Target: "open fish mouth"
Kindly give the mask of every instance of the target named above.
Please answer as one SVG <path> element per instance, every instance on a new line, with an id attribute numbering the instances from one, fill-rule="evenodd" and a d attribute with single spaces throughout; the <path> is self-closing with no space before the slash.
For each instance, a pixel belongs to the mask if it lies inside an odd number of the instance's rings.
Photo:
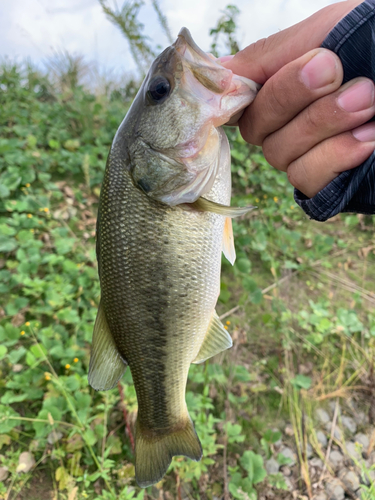
<path id="1" fill-rule="evenodd" d="M 193 74 L 197 81 L 209 90 L 217 94 L 223 94 L 221 108 L 233 111 L 232 116 L 238 113 L 239 109 L 232 108 L 243 108 L 251 102 L 261 86 L 253 81 L 244 77 L 236 75 L 230 70 L 222 66 L 218 59 L 214 58 L 209 54 L 204 52 L 194 41 L 188 29 L 184 27 L 180 31 L 174 46 L 182 58 L 184 66 L 188 68 Z M 243 96 L 240 102 L 238 96 Z M 231 98 L 236 98 L 235 104 Z"/>

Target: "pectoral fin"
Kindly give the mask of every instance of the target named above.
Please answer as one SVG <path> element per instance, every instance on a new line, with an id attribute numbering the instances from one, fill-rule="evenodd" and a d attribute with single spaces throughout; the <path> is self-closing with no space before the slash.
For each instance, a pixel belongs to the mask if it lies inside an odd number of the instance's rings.
<path id="1" fill-rule="evenodd" d="M 257 207 L 250 206 L 246 207 L 233 207 L 220 204 L 206 199 L 201 196 L 199 199 L 189 205 L 196 210 L 210 212 L 233 218 L 243 215 Z"/>
<path id="2" fill-rule="evenodd" d="M 223 244 L 222 249 L 225 256 L 229 262 L 233 265 L 236 258 L 236 254 L 234 244 L 233 230 L 232 226 L 232 222 L 231 218 L 227 217 L 225 221 L 223 237 Z"/>
<path id="3" fill-rule="evenodd" d="M 231 347 L 232 347 L 232 340 L 229 334 L 222 324 L 215 310 L 210 323 L 210 324 L 200 349 L 197 356 L 193 361 L 194 365 L 195 364 L 201 363 L 207 359 Z"/>
<path id="4" fill-rule="evenodd" d="M 109 328 L 102 303 L 100 302 L 94 328 L 89 369 L 88 380 L 90 385 L 96 390 L 108 390 L 114 387 L 123 375 L 128 364 L 121 358 Z"/>

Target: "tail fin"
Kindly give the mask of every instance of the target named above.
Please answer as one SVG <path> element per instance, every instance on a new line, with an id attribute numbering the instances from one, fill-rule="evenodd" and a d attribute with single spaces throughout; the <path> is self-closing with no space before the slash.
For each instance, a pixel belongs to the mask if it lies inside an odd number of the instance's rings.
<path id="1" fill-rule="evenodd" d="M 139 486 L 145 488 L 159 482 L 165 474 L 174 455 L 184 455 L 196 461 L 200 460 L 202 456 L 202 447 L 191 420 L 188 416 L 184 426 L 167 434 L 156 436 L 143 431 L 137 420 L 136 429 L 135 466 L 136 480 Z"/>

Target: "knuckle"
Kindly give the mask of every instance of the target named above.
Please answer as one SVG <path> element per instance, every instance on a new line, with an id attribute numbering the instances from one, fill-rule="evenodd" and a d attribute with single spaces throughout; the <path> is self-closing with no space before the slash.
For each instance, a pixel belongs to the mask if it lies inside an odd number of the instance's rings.
<path id="1" fill-rule="evenodd" d="M 288 167 L 287 172 L 287 176 L 288 180 L 294 187 L 302 192 L 304 191 L 304 186 L 306 186 L 307 177 L 306 172 L 306 166 L 304 161 L 301 157 L 298 161 L 294 162 Z"/>
<path id="2" fill-rule="evenodd" d="M 288 164 L 285 158 L 284 159 L 285 153 L 281 149 L 277 147 L 277 145 L 271 136 L 268 136 L 263 142 L 262 146 L 263 154 L 267 162 L 273 167 L 279 170 L 283 171 L 287 171 Z"/>
<path id="3" fill-rule="evenodd" d="M 325 122 L 321 114 L 313 104 L 312 106 L 308 106 L 306 109 L 305 116 L 305 126 L 309 133 L 313 132 L 314 133 L 321 130 L 322 126 Z"/>
<path id="4" fill-rule="evenodd" d="M 283 83 L 280 79 L 273 78 L 268 81 L 267 89 L 268 93 L 268 98 L 266 102 L 268 107 L 268 114 L 272 116 L 278 116 L 283 115 L 289 106 L 288 92 Z"/>

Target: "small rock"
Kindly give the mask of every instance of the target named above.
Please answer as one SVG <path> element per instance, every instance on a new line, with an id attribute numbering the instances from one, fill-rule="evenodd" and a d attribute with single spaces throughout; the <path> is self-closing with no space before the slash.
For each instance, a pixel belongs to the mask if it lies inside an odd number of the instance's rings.
<path id="1" fill-rule="evenodd" d="M 310 443 L 307 443 L 306 450 L 306 454 L 307 458 L 311 458 L 313 455 L 314 454 L 313 449 Z"/>
<path id="2" fill-rule="evenodd" d="M 285 477 L 284 480 L 285 478 L 285 483 L 288 490 L 291 491 L 295 490 L 295 488 L 292 483 L 290 479 L 288 478 L 290 477 Z"/>
<path id="3" fill-rule="evenodd" d="M 345 497 L 345 492 L 341 485 L 339 484 L 337 480 L 334 480 L 327 482 L 325 486 L 327 495 L 328 495 L 328 500 L 343 500 Z"/>
<path id="4" fill-rule="evenodd" d="M 346 445 L 346 450 L 348 455 L 351 459 L 352 460 L 361 460 L 361 458 L 362 458 L 360 453 L 357 449 L 357 446 L 352 442 L 347 442 Z"/>
<path id="5" fill-rule="evenodd" d="M 318 441 L 324 449 L 327 445 L 327 438 L 323 431 L 320 430 L 316 432 L 316 436 Z"/>
<path id="6" fill-rule="evenodd" d="M 286 465 L 285 465 L 280 468 L 280 469 L 283 475 L 287 477 L 290 476 L 291 476 L 292 472 L 290 468 Z"/>
<path id="7" fill-rule="evenodd" d="M 278 462 L 273 458 L 270 459 L 265 462 L 265 468 L 268 474 L 277 474 L 280 468 L 280 466 Z"/>
<path id="8" fill-rule="evenodd" d="M 321 408 L 318 408 L 315 413 L 317 419 L 321 424 L 325 424 L 330 421 L 330 418 L 328 412 Z"/>
<path id="9" fill-rule="evenodd" d="M 52 432 L 48 435 L 47 440 L 49 444 L 53 444 L 60 440 L 63 436 L 63 434 L 59 431 L 56 431 Z"/>
<path id="10" fill-rule="evenodd" d="M 281 447 L 280 453 L 285 457 L 290 459 L 290 461 L 288 465 L 293 466 L 296 462 L 296 455 L 293 451 L 293 450 L 288 447 L 283 447 L 282 449 Z"/>
<path id="11" fill-rule="evenodd" d="M 366 451 L 368 449 L 370 442 L 368 436 L 362 433 L 357 433 L 354 438 L 355 441 L 363 446 L 362 451 Z"/>
<path id="12" fill-rule="evenodd" d="M 22 452 L 19 457 L 19 463 L 17 467 L 16 472 L 22 472 L 26 473 L 30 471 L 35 465 L 35 460 L 33 455 L 29 452 Z"/>
<path id="13" fill-rule="evenodd" d="M 333 414 L 334 416 L 336 406 L 336 402 L 334 401 L 330 401 L 328 404 L 329 407 L 333 417 Z M 340 406 L 338 403 L 338 414 L 339 416 L 341 412 L 340 410 Z"/>
<path id="14" fill-rule="evenodd" d="M 328 499 L 327 495 L 323 492 L 322 492 L 318 494 L 313 497 L 313 500 L 328 500 Z"/>
<path id="15" fill-rule="evenodd" d="M 375 451 L 371 452 L 369 459 L 371 461 L 371 465 L 374 465 L 375 463 L 375 452 L 373 452 Z"/>
<path id="16" fill-rule="evenodd" d="M 315 457 L 310 460 L 309 463 L 311 466 L 316 468 L 323 469 L 324 465 L 322 460 L 319 458 Z"/>
<path id="17" fill-rule="evenodd" d="M 350 433 L 355 434 L 357 429 L 357 425 L 354 420 L 353 418 L 346 416 L 342 416 L 341 420 L 342 424 Z"/>
<path id="18" fill-rule="evenodd" d="M 292 426 L 290 425 L 288 425 L 286 426 L 284 431 L 286 435 L 290 437 L 294 435 L 294 431 Z"/>
<path id="19" fill-rule="evenodd" d="M 358 490 L 360 486 L 360 482 L 358 477 L 353 471 L 346 469 L 344 469 L 340 471 L 339 477 L 347 489 L 352 492 L 356 492 Z"/>
<path id="20" fill-rule="evenodd" d="M 340 428 L 336 425 L 334 429 L 334 438 L 340 441 L 342 440 L 342 432 Z M 332 426 L 332 422 L 328 422 L 325 426 L 326 431 L 330 434 L 331 434 Z"/>
<path id="21" fill-rule="evenodd" d="M 334 451 L 336 450 L 332 451 L 331 452 L 329 456 L 329 460 L 332 465 L 333 469 L 337 470 L 343 467 L 344 463 L 344 456 L 338 451 Z"/>
<path id="22" fill-rule="evenodd" d="M 23 365 L 17 363 L 12 366 L 12 370 L 14 373 L 18 373 L 23 370 Z"/>
<path id="23" fill-rule="evenodd" d="M 5 481 L 8 476 L 9 472 L 8 471 L 8 467 L 4 466 L 2 467 L 0 467 L 0 481 Z"/>
<path id="24" fill-rule="evenodd" d="M 359 411 L 354 414 L 354 417 L 353 417 L 357 424 L 357 425 L 364 426 L 368 424 L 369 422 L 368 415 L 366 415 L 363 411 Z"/>

